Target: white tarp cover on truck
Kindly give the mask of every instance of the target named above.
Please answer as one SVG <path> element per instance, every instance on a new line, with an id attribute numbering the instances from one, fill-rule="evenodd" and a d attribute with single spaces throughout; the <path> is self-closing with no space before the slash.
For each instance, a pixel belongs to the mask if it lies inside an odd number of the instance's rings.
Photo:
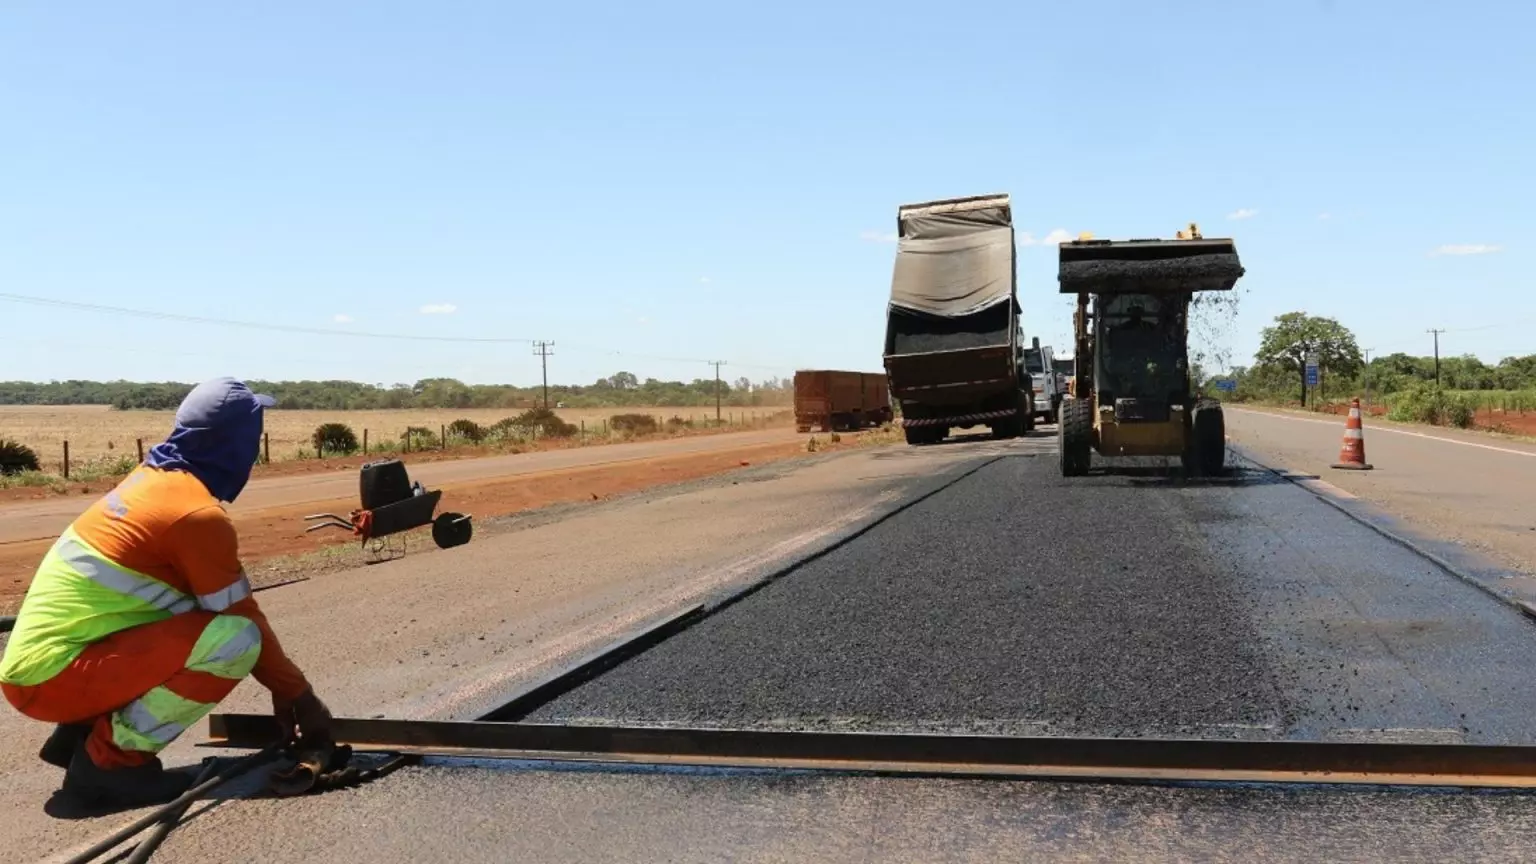
<path id="1" fill-rule="evenodd" d="M 1009 198 L 1006 194 L 905 205 L 898 212 L 898 248 L 891 289 L 891 305 L 905 310 L 943 317 L 957 317 L 973 314 L 1015 297 L 1015 250 Z"/>

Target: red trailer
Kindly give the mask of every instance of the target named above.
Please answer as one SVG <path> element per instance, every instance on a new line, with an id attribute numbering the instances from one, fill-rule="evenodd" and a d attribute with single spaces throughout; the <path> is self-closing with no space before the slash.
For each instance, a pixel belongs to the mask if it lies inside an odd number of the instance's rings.
<path id="1" fill-rule="evenodd" d="M 825 431 L 861 429 L 891 421 L 893 413 L 885 374 L 832 370 L 799 370 L 795 376 L 795 410 L 797 430 L 807 432 L 815 428 Z"/>

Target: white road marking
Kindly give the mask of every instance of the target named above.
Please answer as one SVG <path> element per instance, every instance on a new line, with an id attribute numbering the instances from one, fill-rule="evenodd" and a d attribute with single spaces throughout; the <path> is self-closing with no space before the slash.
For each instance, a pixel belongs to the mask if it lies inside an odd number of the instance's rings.
<path id="1" fill-rule="evenodd" d="M 1529 457 L 1536 458 L 1536 452 L 1500 447 L 1404 430 L 1379 426 L 1370 426 L 1371 431 L 1405 435 L 1464 446 Z M 1243 413 L 1296 421 L 1337 426 L 1342 429 L 1344 424 L 1337 422 L 1317 419 L 1297 417 L 1284 414 L 1253 410 L 1226 408 L 1235 413 Z"/>

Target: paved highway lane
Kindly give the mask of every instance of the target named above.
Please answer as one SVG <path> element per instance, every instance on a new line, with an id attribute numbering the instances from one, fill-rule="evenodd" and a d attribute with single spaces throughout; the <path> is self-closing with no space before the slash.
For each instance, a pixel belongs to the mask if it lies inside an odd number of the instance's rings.
<path id="1" fill-rule="evenodd" d="M 841 728 L 928 728 L 1046 734 L 1284 738 L 1378 738 L 1536 743 L 1536 688 L 1511 686 L 1536 670 L 1536 624 L 1268 472 L 1252 468 L 1226 480 L 1193 484 L 1147 471 L 1062 479 L 1052 458 L 1005 456 L 848 544 L 539 711 L 529 719 L 583 722 L 634 721 L 732 726 L 829 726 Z"/>
<path id="2" fill-rule="evenodd" d="M 448 550 L 434 550 L 257 594 L 287 650 L 338 715 L 467 720 L 488 710 L 545 669 L 606 645 L 626 632 L 784 566 L 903 500 L 948 471 L 960 470 L 1005 445 L 983 442 L 922 450 L 851 451 L 756 467 L 585 506 L 524 514 L 509 519 L 518 529 Z M 60 773 L 35 757 L 49 729 L 0 705 L 0 806 L 9 814 L 0 823 L 0 860 L 28 861 L 86 845 L 126 819 L 77 819 L 50 799 Z M 199 817 L 198 823 L 219 823 L 244 851 L 287 833 L 287 821 L 267 821 L 261 804 L 242 802 Z M 271 710 L 264 690 L 248 679 L 219 709 L 256 713 Z M 166 751 L 167 766 L 194 764 L 209 752 L 195 747 L 206 732 L 202 723 Z M 196 854 L 201 862 L 229 860 L 229 842 Z M 348 819 L 323 828 L 321 834 L 369 830 Z M 248 860 L 291 861 L 295 858 L 269 850 Z M 153 860 L 178 860 L 168 847 Z"/>
<path id="3" fill-rule="evenodd" d="M 1048 435 L 1017 442 L 982 441 L 848 453 L 607 504 L 493 539 L 263 594 L 283 639 L 344 715 L 447 718 L 472 716 L 549 665 L 615 638 L 628 627 L 757 577 L 952 479 L 952 483 L 707 620 L 549 705 L 534 719 L 1089 734 L 1536 742 L 1536 689 L 1518 685 L 1536 665 L 1536 625 L 1268 472 L 1252 469 L 1225 480 L 1189 484 L 1150 470 L 1060 479 Z M 1299 850 L 1320 860 L 1529 858 L 1536 797 L 1508 795 L 1144 787 L 601 769 L 562 771 L 435 766 L 404 770 L 364 789 L 295 801 L 226 801 L 174 833 L 156 861 L 219 861 L 236 842 L 243 860 L 828 860 L 1124 858 L 1143 860 L 1295 860 Z M 28 859 L 90 839 L 115 823 L 50 822 L 37 809 L 55 775 L 32 756 L 42 731 L 0 719 L 0 768 L 8 776 L 6 844 Z M 262 692 L 247 681 L 228 709 L 262 711 Z M 172 765 L 196 758 L 188 740 L 171 751 Z"/>
<path id="4" fill-rule="evenodd" d="M 589 467 L 660 456 L 713 452 L 749 446 L 793 441 L 798 436 L 793 430 L 777 429 L 735 433 L 726 433 L 470 459 L 414 463 L 409 466 L 412 479 L 434 488 L 453 484 L 580 467 Z M 252 480 L 231 509 L 234 513 L 358 496 L 358 478 L 355 468 L 326 474 L 306 474 Z M 68 496 L 34 503 L 0 505 L 0 543 L 55 538 L 92 500 L 81 496 Z"/>
<path id="5" fill-rule="evenodd" d="M 1469 545 L 1506 566 L 1536 575 L 1536 445 L 1469 432 L 1368 421 L 1365 425 L 1366 453 L 1374 471 L 1352 471 L 1329 468 L 1339 455 L 1344 419 L 1236 408 L 1227 412 L 1227 433 L 1233 441 L 1277 467 L 1318 475 L 1331 483 L 1373 503 L 1428 534 Z"/>

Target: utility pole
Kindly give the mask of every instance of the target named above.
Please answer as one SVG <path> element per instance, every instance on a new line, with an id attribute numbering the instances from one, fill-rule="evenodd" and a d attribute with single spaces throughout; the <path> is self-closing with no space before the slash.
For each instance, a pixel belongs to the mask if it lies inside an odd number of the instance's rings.
<path id="1" fill-rule="evenodd" d="M 726 361 L 709 361 L 715 368 L 716 419 L 718 424 L 721 418 L 721 390 L 720 367 L 726 363 Z"/>
<path id="2" fill-rule="evenodd" d="M 1432 329 L 1427 331 L 1434 336 L 1434 358 L 1436 387 L 1439 388 L 1441 383 L 1440 360 L 1438 350 L 1438 335 L 1447 331 L 1443 329 Z"/>
<path id="3" fill-rule="evenodd" d="M 534 355 L 541 358 L 543 389 L 543 407 L 548 411 L 549 405 L 547 369 L 547 358 L 553 355 L 554 342 L 536 341 L 534 345 Z"/>
<path id="4" fill-rule="evenodd" d="M 1375 349 L 1363 349 L 1365 364 L 1362 376 L 1364 391 L 1364 402 L 1367 409 L 1370 403 L 1369 387 L 1370 354 Z"/>

